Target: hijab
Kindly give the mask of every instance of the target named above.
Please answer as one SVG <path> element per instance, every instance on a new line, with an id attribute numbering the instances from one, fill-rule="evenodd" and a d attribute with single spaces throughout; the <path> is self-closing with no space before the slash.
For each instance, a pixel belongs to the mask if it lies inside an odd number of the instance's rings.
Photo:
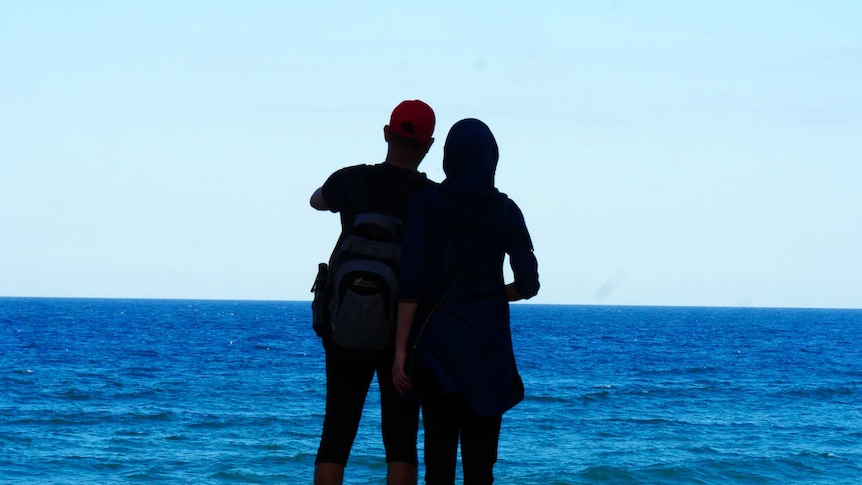
<path id="1" fill-rule="evenodd" d="M 487 221 L 491 211 L 506 200 L 493 185 L 499 154 L 498 146 L 493 134 L 487 125 L 478 119 L 462 119 L 453 125 L 447 136 L 444 148 L 443 167 L 446 178 L 441 184 L 443 195 L 441 203 L 442 212 L 460 225 L 473 225 Z"/>

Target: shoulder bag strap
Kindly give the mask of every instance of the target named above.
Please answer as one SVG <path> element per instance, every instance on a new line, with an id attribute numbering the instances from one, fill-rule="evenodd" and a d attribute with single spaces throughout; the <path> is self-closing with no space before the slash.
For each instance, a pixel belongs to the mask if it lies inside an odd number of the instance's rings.
<path id="1" fill-rule="evenodd" d="M 480 260 L 476 259 L 466 268 L 461 271 L 453 282 L 448 286 L 446 290 L 438 300 L 434 306 L 429 312 L 419 330 L 411 348 L 411 351 L 415 352 L 421 337 L 432 317 L 442 305 L 458 284 L 462 280 L 464 275 L 470 270 L 478 266 Z M 506 200 L 502 211 L 499 216 L 500 220 L 505 224 L 505 216 L 510 202 Z"/>

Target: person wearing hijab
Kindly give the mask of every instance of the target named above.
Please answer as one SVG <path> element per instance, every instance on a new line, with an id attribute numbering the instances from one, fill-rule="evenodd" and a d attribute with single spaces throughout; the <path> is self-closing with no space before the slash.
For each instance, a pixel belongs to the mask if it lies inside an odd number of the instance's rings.
<path id="1" fill-rule="evenodd" d="M 494 177 L 499 156 L 497 142 L 487 125 L 478 119 L 463 119 L 452 127 L 445 142 L 443 165 L 446 181 L 418 194 L 411 203 L 406 223 L 399 279 L 399 303 L 395 356 L 392 373 L 394 386 L 403 393 L 414 387 L 422 408 L 425 436 L 426 484 L 454 484 L 459 440 L 460 444 L 465 485 L 492 483 L 502 416 L 524 398 L 524 388 L 516 366 L 510 327 L 509 302 L 533 297 L 539 290 L 537 262 L 522 212 L 515 202 L 495 188 Z M 504 283 L 503 264 L 508 253 L 514 282 Z M 409 360 L 416 362 L 408 368 L 408 343 L 414 344 Z"/>

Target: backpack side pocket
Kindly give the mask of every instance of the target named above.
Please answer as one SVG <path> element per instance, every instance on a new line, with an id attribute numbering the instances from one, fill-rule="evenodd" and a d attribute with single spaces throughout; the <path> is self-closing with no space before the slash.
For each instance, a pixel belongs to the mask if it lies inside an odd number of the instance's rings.
<path id="1" fill-rule="evenodd" d="M 329 303 L 330 297 L 328 277 L 329 269 L 327 263 L 319 263 L 318 268 L 318 272 L 311 290 L 314 295 L 312 303 L 312 327 L 317 336 L 323 338 L 329 336 L 331 332 L 331 327 L 329 315 Z"/>

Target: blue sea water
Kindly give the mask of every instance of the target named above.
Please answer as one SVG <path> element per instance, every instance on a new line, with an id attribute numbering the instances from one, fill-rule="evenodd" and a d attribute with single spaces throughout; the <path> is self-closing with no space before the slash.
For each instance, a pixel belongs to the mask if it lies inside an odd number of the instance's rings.
<path id="1" fill-rule="evenodd" d="M 512 326 L 519 366 L 527 388 L 525 401 L 504 416 L 496 478 L 500 484 L 862 484 L 862 310 L 512 305 Z M 0 298 L 0 484 L 123 484 L 127 483 L 272 484 L 310 483 L 324 405 L 323 355 L 320 343 L 311 331 L 309 302 L 54 299 Z M 346 475 L 346 484 L 385 484 L 377 395 L 371 391 Z"/>

